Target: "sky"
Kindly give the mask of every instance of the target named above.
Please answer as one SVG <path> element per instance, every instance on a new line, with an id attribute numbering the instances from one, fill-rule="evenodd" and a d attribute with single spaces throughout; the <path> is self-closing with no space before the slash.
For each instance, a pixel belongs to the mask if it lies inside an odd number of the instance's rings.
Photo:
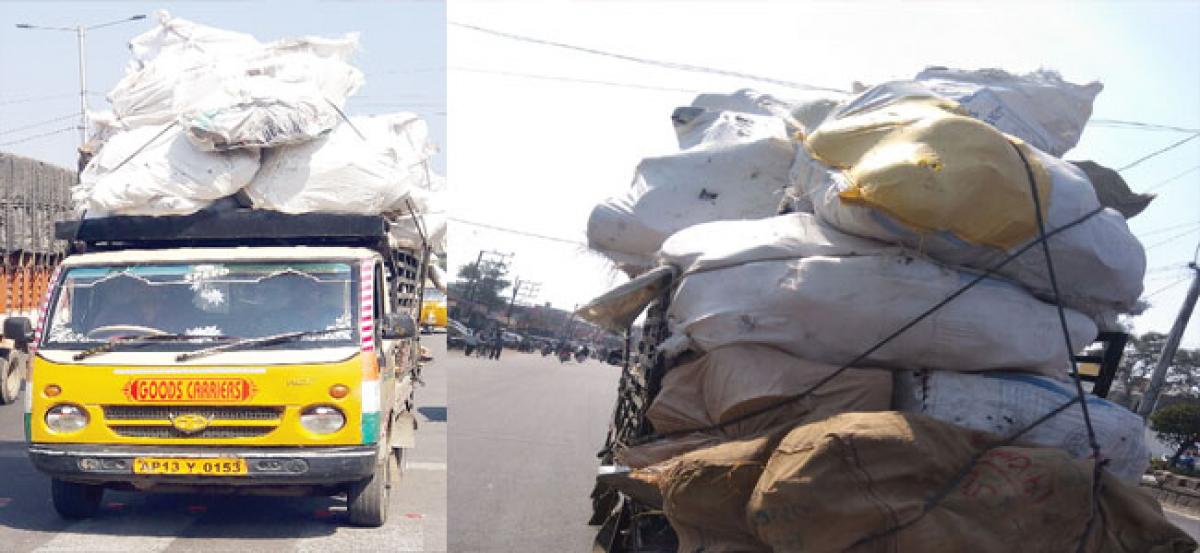
<path id="1" fill-rule="evenodd" d="M 75 32 L 22 30 L 15 27 L 18 22 L 53 27 L 101 24 L 143 13 L 148 19 L 92 30 L 87 33 L 86 63 L 89 107 L 95 111 L 109 107 L 105 96 L 122 77 L 129 59 L 128 40 L 155 27 L 155 12 L 163 8 L 175 16 L 213 27 L 248 33 L 263 42 L 303 35 L 340 36 L 350 32 L 360 32 L 360 51 L 353 62 L 365 75 L 365 85 L 346 104 L 350 116 L 405 111 L 415 113 L 429 122 L 431 140 L 443 150 L 433 161 L 434 168 L 444 174 L 446 167 L 446 72 L 445 5 L 439 2 L 295 1 L 241 2 L 63 2 L 0 2 L 0 149 L 74 169 L 78 144 L 79 74 Z"/>
<path id="2" fill-rule="evenodd" d="M 501 37 L 460 26 L 467 25 L 643 58 L 699 65 L 843 90 L 856 81 L 867 83 L 910 78 L 929 64 L 969 69 L 998 67 L 1015 73 L 1054 68 L 1071 82 L 1101 81 L 1105 88 L 1094 104 L 1093 119 L 1135 121 L 1200 130 L 1200 2 L 1031 2 L 951 3 L 917 2 L 771 3 L 757 2 L 455 2 L 449 7 L 449 139 L 455 153 L 450 176 L 456 224 L 451 227 L 451 269 L 473 261 L 481 249 L 512 253 L 512 275 L 542 283 L 539 300 L 570 309 L 625 280 L 604 259 L 586 250 L 585 223 L 594 204 L 627 190 L 639 159 L 678 151 L 669 117 L 674 107 L 690 104 L 697 92 L 727 93 L 747 87 L 788 97 L 790 90 L 743 79 L 664 68 Z M 1147 248 L 1146 295 L 1152 307 L 1132 321 L 1135 332 L 1169 330 L 1188 287 L 1190 262 L 1200 234 L 1200 138 L 1122 172 L 1134 191 L 1153 190 L 1160 197 L 1128 224 Z M 1088 125 L 1078 146 L 1063 157 L 1120 167 L 1190 135 L 1175 131 L 1122 128 L 1101 123 Z M 1200 323 L 1185 333 L 1184 347 L 1200 347 Z M 539 238 L 488 228 L 483 225 L 543 236 Z"/>

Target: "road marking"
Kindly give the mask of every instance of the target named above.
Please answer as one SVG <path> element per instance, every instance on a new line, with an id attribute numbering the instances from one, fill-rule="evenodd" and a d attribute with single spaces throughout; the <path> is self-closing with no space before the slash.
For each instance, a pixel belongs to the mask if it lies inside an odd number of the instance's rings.
<path id="1" fill-rule="evenodd" d="M 1181 517 L 1196 521 L 1200 521 L 1200 517 L 1195 514 L 1185 512 L 1163 506 L 1163 510 L 1165 511 Z"/>
<path id="2" fill-rule="evenodd" d="M 405 469 L 417 470 L 438 471 L 447 471 L 447 463 L 431 462 L 405 462 Z"/>
<path id="3" fill-rule="evenodd" d="M 34 550 L 34 553 L 51 553 L 108 552 L 121 553 L 136 552 L 141 553 L 166 551 L 185 529 L 197 520 L 197 516 L 177 515 L 164 515 L 163 511 L 153 511 L 144 516 L 124 515 L 120 524 L 123 532 L 113 533 L 114 521 L 108 518 L 89 519 L 72 524 L 60 531 L 53 539 Z"/>
<path id="4" fill-rule="evenodd" d="M 416 552 L 425 551 L 424 528 L 423 519 L 395 516 L 382 528 L 355 528 L 341 525 L 331 534 L 302 540 L 298 543 L 295 552 L 300 553 L 327 553 L 331 551 L 383 552 Z"/>

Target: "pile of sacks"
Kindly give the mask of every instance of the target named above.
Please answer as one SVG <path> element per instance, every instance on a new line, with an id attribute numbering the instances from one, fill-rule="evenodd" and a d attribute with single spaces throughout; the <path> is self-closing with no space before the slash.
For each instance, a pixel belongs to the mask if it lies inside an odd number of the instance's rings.
<path id="1" fill-rule="evenodd" d="M 588 223 L 589 244 L 636 278 L 581 310 L 584 316 L 613 328 L 629 321 L 655 296 L 646 290 L 670 290 L 666 319 L 669 335 L 658 347 L 671 366 L 646 417 L 665 439 L 617 450 L 617 461 L 635 469 L 630 478 L 652 484 L 686 551 L 1011 550 L 1033 534 L 1047 550 L 1065 550 L 1084 534 L 1094 460 L 1080 406 L 1075 403 L 1003 448 L 996 445 L 1075 397 L 1069 359 L 1137 306 L 1146 256 L 1121 214 L 1100 199 L 1125 206 L 1147 203 L 1091 161 L 1082 167 L 1059 157 L 1078 142 L 1100 84 L 1072 85 L 1050 71 L 1018 76 L 995 70 L 963 71 L 937 68 L 845 96 L 833 95 L 787 100 L 746 90 L 728 96 L 704 95 L 672 115 L 682 151 L 641 162 L 629 193 L 596 206 Z M 1100 501 L 1105 517 L 1091 532 L 1088 551 L 1175 551 L 1193 541 L 1164 521 L 1158 507 L 1133 489 L 1150 462 L 1141 418 L 1120 406 L 1092 396 L 1087 402 L 1104 466 Z M 1047 233 L 1063 228 L 1048 242 L 1070 343 L 1066 343 L 1039 238 L 1041 222 Z M 923 504 L 972 460 L 972 450 L 983 457 L 927 517 Z M 1001 261 L 1018 253 L 1010 262 L 899 334 L 894 334 Z M 906 530 L 871 537 L 898 524 Z"/>
<path id="2" fill-rule="evenodd" d="M 76 208 L 90 218 L 111 215 L 180 215 L 194 213 L 221 198 L 234 196 L 245 206 L 291 213 L 322 212 L 396 215 L 398 241 L 415 240 L 414 213 L 425 215 L 425 231 L 444 250 L 445 220 L 440 204 L 444 183 L 428 166 L 437 149 L 429 142 L 426 123 L 411 113 L 350 117 L 345 114 L 346 101 L 364 84 L 363 74 L 350 63 L 359 43 L 355 33 L 338 38 L 306 37 L 285 39 L 265 44 L 248 35 L 208 27 L 158 12 L 158 26 L 130 41 L 131 61 L 125 75 L 108 96 L 112 111 L 93 115 L 95 126 L 89 149 L 94 153 L 72 194 Z"/>

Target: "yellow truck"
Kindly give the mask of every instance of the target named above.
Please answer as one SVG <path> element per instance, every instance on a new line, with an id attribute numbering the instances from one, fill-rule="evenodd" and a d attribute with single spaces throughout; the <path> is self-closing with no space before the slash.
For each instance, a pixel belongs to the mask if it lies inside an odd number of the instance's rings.
<path id="1" fill-rule="evenodd" d="M 95 515 L 105 489 L 272 494 L 346 494 L 350 523 L 377 527 L 386 521 L 389 489 L 402 466 L 402 453 L 414 441 L 413 390 L 420 373 L 417 325 L 427 251 L 391 247 L 382 217 L 326 214 L 288 215 L 247 209 L 182 217 L 107 217 L 59 224 L 58 234 L 74 246 L 53 277 L 38 326 L 9 318 L 4 329 L 28 343 L 33 354 L 25 420 L 29 455 L 36 467 L 50 476 L 53 505 L 65 519 Z"/>

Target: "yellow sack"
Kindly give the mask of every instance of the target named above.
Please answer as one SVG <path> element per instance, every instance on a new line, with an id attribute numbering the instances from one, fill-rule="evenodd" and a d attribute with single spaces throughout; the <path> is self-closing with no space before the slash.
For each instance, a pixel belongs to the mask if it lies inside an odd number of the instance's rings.
<path id="1" fill-rule="evenodd" d="M 968 242 L 1008 249 L 1021 245 L 1038 234 L 1025 167 L 1011 144 L 1022 149 L 1033 170 L 1044 217 L 1049 207 L 1050 179 L 1027 145 L 974 118 L 960 114 L 958 108 L 945 101 L 925 98 L 904 100 L 885 107 L 828 121 L 808 138 L 806 145 L 814 157 L 826 164 L 844 170 L 850 186 L 838 194 L 842 201 L 863 204 L 884 212 L 921 233 L 947 231 Z"/>

